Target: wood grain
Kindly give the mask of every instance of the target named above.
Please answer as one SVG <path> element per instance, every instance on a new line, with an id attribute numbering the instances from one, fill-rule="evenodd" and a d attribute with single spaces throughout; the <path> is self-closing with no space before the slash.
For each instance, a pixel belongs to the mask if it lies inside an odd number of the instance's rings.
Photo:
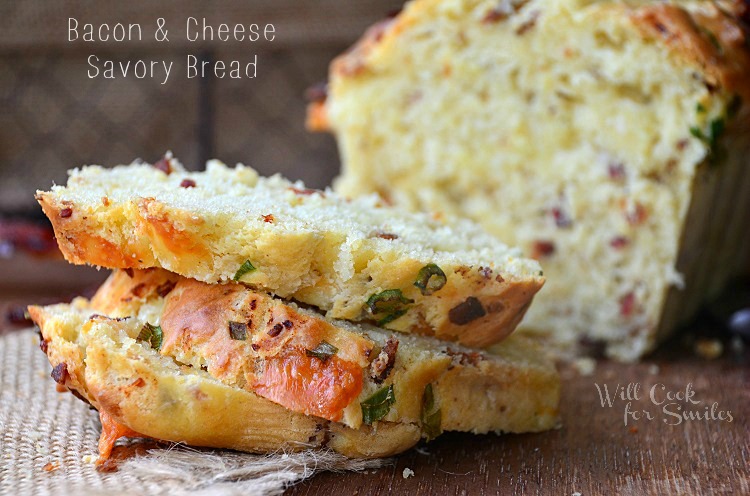
<path id="1" fill-rule="evenodd" d="M 689 347 L 679 347 L 673 343 L 666 346 L 679 349 L 665 350 L 643 363 L 627 364 L 600 361 L 592 376 L 582 376 L 569 366 L 563 369 L 564 387 L 561 407 L 563 425 L 560 430 L 532 435 L 477 436 L 451 433 L 396 458 L 393 465 L 373 473 L 353 474 L 323 473 L 287 491 L 288 496 L 329 496 L 333 490 L 338 494 L 480 495 L 501 494 L 624 494 L 750 494 L 750 424 L 746 415 L 750 409 L 750 355 L 746 350 L 738 354 L 727 350 L 721 359 L 709 361 L 696 356 Z M 663 420 L 677 420 L 661 412 L 647 396 L 653 384 L 664 384 L 669 391 L 685 390 L 690 382 L 695 392 L 693 409 L 702 411 L 716 401 L 722 411 L 731 410 L 733 421 L 683 421 L 681 425 L 667 425 Z M 641 420 L 625 426 L 623 418 L 625 402 L 619 401 L 610 409 L 601 406 L 595 383 L 613 388 L 618 384 L 641 383 L 641 400 L 631 402 L 634 410 L 646 409 L 652 412 L 654 420 Z M 414 470 L 414 476 L 404 479 L 404 468 Z"/>

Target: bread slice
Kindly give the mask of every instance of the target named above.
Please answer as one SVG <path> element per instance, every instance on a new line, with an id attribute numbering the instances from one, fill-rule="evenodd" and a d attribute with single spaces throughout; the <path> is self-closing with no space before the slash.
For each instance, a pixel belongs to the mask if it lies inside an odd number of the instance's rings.
<path id="1" fill-rule="evenodd" d="M 251 290 L 239 283 L 207 284 L 160 270 L 115 271 L 90 302 L 80 297 L 70 304 L 28 308 L 42 332 L 42 347 L 54 368 L 53 378 L 98 408 L 104 427 L 100 447 L 103 459 L 121 435 L 149 437 L 191 444 L 261 452 L 326 446 L 349 456 L 368 457 L 387 456 L 407 449 L 423 437 L 431 439 L 443 431 L 488 432 L 534 432 L 552 428 L 557 421 L 559 381 L 555 368 L 533 344 L 521 337 L 512 337 L 488 351 L 477 351 L 430 338 L 395 333 L 368 326 L 328 320 L 317 313 Z"/>
<path id="2" fill-rule="evenodd" d="M 747 32 L 740 17 L 748 13 L 747 1 L 543 0 L 414 0 L 396 17 L 373 27 L 356 47 L 332 62 L 327 99 L 310 105 L 309 125 L 336 133 L 344 169 L 334 188 L 351 197 L 376 192 L 402 208 L 463 214 L 479 222 L 489 231 L 541 261 L 549 281 L 521 326 L 548 335 L 569 352 L 603 345 L 609 355 L 629 361 L 648 351 L 676 325 L 689 319 L 706 299 L 716 296 L 728 278 L 745 269 L 750 248 L 750 179 L 746 160 L 750 152 L 750 61 Z"/>
<path id="3" fill-rule="evenodd" d="M 538 262 L 522 258 L 519 251 L 505 246 L 476 225 L 466 222 L 451 224 L 428 215 L 410 213 L 383 205 L 375 196 L 349 201 L 329 191 L 306 190 L 301 183 L 291 183 L 278 176 L 260 179 L 254 170 L 240 165 L 233 170 L 214 160 L 203 173 L 186 173 L 174 159 L 166 160 L 157 168 L 142 163 L 106 169 L 94 166 L 72 171 L 67 187 L 55 186 L 48 192 L 38 192 L 37 198 L 54 227 L 58 243 L 67 260 L 113 268 L 140 268 L 159 267 L 205 282 L 237 280 L 258 289 L 318 307 L 333 318 L 374 322 L 391 329 L 433 336 L 473 346 L 485 346 L 500 341 L 515 328 L 544 281 Z"/>

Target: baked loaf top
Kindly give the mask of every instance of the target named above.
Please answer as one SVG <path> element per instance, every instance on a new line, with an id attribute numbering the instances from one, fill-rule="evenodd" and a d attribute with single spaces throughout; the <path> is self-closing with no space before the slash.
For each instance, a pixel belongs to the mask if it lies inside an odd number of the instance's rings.
<path id="1" fill-rule="evenodd" d="M 168 157 L 154 167 L 142 163 L 106 169 L 96 166 L 71 171 L 67 186 L 54 186 L 50 192 L 38 192 L 37 199 L 54 227 L 59 246 L 68 261 L 114 268 L 139 268 L 160 267 L 207 283 L 234 280 L 285 298 L 292 298 L 327 311 L 330 317 L 358 321 L 371 321 L 387 328 L 456 340 L 468 345 L 484 346 L 500 341 L 513 330 L 544 281 L 538 262 L 520 257 L 520 251 L 509 248 L 470 222 L 449 223 L 430 215 L 409 213 L 385 205 L 375 196 L 349 201 L 330 191 L 308 190 L 300 183 L 291 183 L 278 176 L 261 179 L 253 169 L 239 165 L 233 170 L 216 161 L 210 162 L 205 172 L 186 173 L 175 159 Z"/>
<path id="2" fill-rule="evenodd" d="M 54 368 L 53 377 L 99 409 L 104 427 L 100 449 L 105 458 L 117 437 L 139 435 L 197 445 L 256 451 L 327 446 L 350 456 L 384 456 L 403 451 L 423 437 L 430 439 L 447 429 L 480 433 L 495 431 L 518 432 L 547 430 L 556 424 L 559 381 L 554 367 L 530 342 L 515 336 L 487 351 L 478 351 L 426 337 L 412 336 L 326 319 L 322 315 L 253 291 L 238 283 L 206 284 L 157 269 L 114 273 L 90 302 L 79 297 L 72 304 L 29 308 L 43 335 L 42 347 Z"/>
<path id="3" fill-rule="evenodd" d="M 376 193 L 404 208 L 468 216 L 495 235 L 541 261 L 548 280 L 520 327 L 549 336 L 558 350 L 600 352 L 628 361 L 640 357 L 679 322 L 691 317 L 704 299 L 715 296 L 750 248 L 747 226 L 750 213 L 750 179 L 746 173 L 750 141 L 750 53 L 745 22 L 748 3 L 737 1 L 534 0 L 414 0 L 398 16 L 374 26 L 354 48 L 332 62 L 327 97 L 309 106 L 308 125 L 335 132 L 344 169 L 334 188 L 347 196 Z"/>

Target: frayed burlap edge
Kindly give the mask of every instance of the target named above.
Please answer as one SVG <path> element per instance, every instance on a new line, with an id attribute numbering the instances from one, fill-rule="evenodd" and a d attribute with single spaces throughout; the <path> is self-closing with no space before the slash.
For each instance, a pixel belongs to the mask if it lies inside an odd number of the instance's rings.
<path id="1" fill-rule="evenodd" d="M 38 348 L 38 337 L 31 329 L 0 336 L 0 494 L 70 494 L 93 495 L 137 494 L 263 495 L 281 494 L 288 486 L 325 470 L 356 471 L 379 467 L 387 462 L 380 460 L 352 460 L 335 453 L 326 451 L 309 451 L 297 453 L 281 453 L 263 456 L 220 450 L 195 450 L 185 446 L 148 450 L 147 454 L 129 459 L 121 464 L 118 471 L 109 473 L 98 472 L 94 465 L 100 428 L 96 412 L 70 394 L 59 394 L 49 375 L 50 367 L 44 355 Z"/>

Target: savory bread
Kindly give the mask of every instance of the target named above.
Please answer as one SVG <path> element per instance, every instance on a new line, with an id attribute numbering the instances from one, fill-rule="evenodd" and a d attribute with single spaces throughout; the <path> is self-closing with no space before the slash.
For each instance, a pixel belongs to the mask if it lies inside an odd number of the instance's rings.
<path id="1" fill-rule="evenodd" d="M 569 351 L 592 345 L 619 359 L 634 359 L 648 351 L 676 325 L 689 319 L 706 299 L 717 295 L 728 278 L 746 266 L 750 245 L 750 71 L 746 1 L 550 0 L 413 0 L 398 16 L 376 25 L 353 49 L 332 62 L 327 97 L 310 105 L 308 126 L 336 133 L 344 169 L 335 187 L 341 194 L 355 196 L 377 192 L 386 200 L 404 208 L 469 216 L 502 239 L 541 261 L 549 281 L 521 326 L 545 334 Z"/>
<path id="2" fill-rule="evenodd" d="M 443 431 L 488 432 L 534 432 L 552 428 L 557 422 L 559 380 L 554 366 L 526 338 L 514 336 L 488 350 L 478 351 L 431 338 L 390 332 L 370 326 L 330 320 L 318 313 L 250 289 L 238 283 L 207 284 L 158 269 L 116 271 L 90 301 L 78 297 L 73 303 L 29 308 L 30 314 L 42 331 L 42 346 L 53 367 L 53 378 L 99 409 L 103 427 L 99 453 L 104 460 L 119 436 L 143 436 L 189 444 L 261 452 L 326 446 L 349 456 L 366 457 L 388 456 L 405 450 L 423 438 L 432 439 Z"/>
<path id="3" fill-rule="evenodd" d="M 318 307 L 333 318 L 373 322 L 390 329 L 432 336 L 473 346 L 487 346 L 504 338 L 515 328 L 544 281 L 539 264 L 500 242 L 469 221 L 453 223 L 425 214 L 414 214 L 384 205 L 375 195 L 349 201 L 330 191 L 310 190 L 277 176 L 261 179 L 253 169 L 240 165 L 233 169 L 213 160 L 204 172 L 187 172 L 170 156 L 154 165 L 136 164 L 105 169 L 95 165 L 72 171 L 67 186 L 54 186 L 50 192 L 38 192 L 37 199 L 52 223 L 60 248 L 68 261 L 114 268 L 164 268 L 181 275 L 210 283 L 233 280 L 270 293 Z"/>

